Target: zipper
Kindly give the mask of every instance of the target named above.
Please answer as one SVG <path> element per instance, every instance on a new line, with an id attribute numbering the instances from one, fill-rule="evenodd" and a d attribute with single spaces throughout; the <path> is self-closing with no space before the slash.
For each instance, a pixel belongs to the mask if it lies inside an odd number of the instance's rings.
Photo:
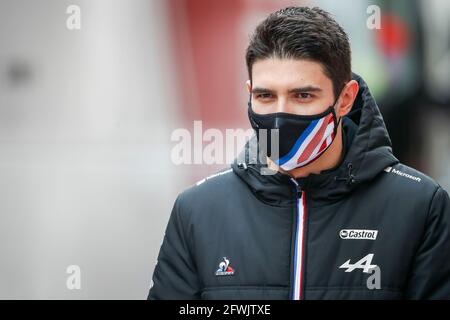
<path id="1" fill-rule="evenodd" d="M 304 257 L 305 241 L 306 223 L 306 200 L 305 191 L 303 191 L 295 179 L 291 178 L 291 181 L 295 184 L 296 192 L 296 212 L 294 220 L 295 226 L 295 232 L 293 236 L 294 245 L 293 260 L 293 272 L 292 291 L 291 296 L 292 300 L 303 300 L 304 274 L 305 274 Z"/>

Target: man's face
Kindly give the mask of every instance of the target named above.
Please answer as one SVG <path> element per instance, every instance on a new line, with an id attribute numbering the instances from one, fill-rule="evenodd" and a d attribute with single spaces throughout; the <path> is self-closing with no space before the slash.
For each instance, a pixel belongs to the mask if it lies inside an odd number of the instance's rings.
<path id="1" fill-rule="evenodd" d="M 313 115 L 322 113 L 334 103 L 333 86 L 332 81 L 326 76 L 320 63 L 306 60 L 269 58 L 257 61 L 253 64 L 252 73 L 252 86 L 248 80 L 247 85 L 248 90 L 252 93 L 252 107 L 255 112 L 261 114 L 266 114 L 280 112 L 302 115 Z"/>

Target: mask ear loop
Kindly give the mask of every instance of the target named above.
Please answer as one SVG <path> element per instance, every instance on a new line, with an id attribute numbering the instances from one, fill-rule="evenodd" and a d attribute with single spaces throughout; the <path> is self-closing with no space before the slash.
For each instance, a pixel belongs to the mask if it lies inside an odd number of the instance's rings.
<path id="1" fill-rule="evenodd" d="M 336 138 L 338 128 L 342 118 L 342 116 L 338 118 L 340 119 L 338 121 L 335 108 L 335 106 L 338 101 L 340 97 L 341 91 L 339 95 L 337 97 L 335 101 L 332 106 L 332 112 L 334 120 L 335 126 L 334 131 L 334 135 Z"/>

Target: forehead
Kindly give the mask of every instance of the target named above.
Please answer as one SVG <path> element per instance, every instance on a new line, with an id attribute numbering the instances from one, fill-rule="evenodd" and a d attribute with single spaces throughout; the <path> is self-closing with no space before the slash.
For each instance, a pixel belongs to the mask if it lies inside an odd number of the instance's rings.
<path id="1" fill-rule="evenodd" d="M 258 60 L 253 64 L 252 71 L 252 87 L 262 87 L 273 90 L 287 90 L 300 87 L 313 86 L 321 88 L 325 91 L 332 90 L 332 82 L 326 75 L 321 64 L 314 61 L 303 59 L 290 59 L 268 58 L 266 59 Z"/>

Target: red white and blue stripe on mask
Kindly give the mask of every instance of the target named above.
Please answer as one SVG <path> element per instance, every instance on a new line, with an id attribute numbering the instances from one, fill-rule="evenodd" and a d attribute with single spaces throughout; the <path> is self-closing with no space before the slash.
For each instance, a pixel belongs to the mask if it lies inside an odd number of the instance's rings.
<path id="1" fill-rule="evenodd" d="M 302 133 L 288 153 L 280 158 L 276 162 L 282 169 L 287 171 L 304 166 L 310 163 L 320 156 L 331 144 L 333 142 L 335 133 L 334 130 L 335 125 L 334 122 L 333 114 L 330 114 L 320 119 L 313 120 L 307 128 Z"/>

